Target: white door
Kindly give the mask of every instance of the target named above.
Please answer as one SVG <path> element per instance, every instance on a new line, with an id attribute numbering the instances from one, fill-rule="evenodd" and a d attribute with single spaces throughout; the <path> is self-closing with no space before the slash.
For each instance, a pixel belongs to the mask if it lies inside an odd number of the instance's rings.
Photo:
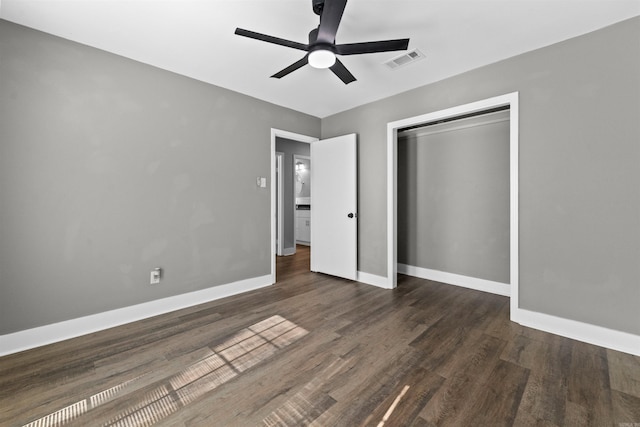
<path id="1" fill-rule="evenodd" d="M 311 270 L 349 279 L 356 280 L 357 262 L 357 183 L 356 134 L 341 136 L 311 143 L 311 156 L 313 163 L 311 170 L 311 208 Z"/>

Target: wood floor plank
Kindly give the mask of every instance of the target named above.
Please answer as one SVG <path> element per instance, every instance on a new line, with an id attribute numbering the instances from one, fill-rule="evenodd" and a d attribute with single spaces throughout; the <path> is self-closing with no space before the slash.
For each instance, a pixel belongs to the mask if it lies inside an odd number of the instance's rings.
<path id="1" fill-rule="evenodd" d="M 544 343 L 523 337 L 524 341 L 518 340 L 509 347 L 510 351 L 503 352 L 503 359 L 508 360 L 530 369 L 530 374 L 520 403 L 514 425 L 538 425 L 561 426 L 565 425 L 566 404 L 567 396 L 567 381 L 570 376 L 572 341 L 558 336 L 553 344 Z"/>
<path id="2" fill-rule="evenodd" d="M 453 370 L 453 375 L 446 379 L 442 386 L 421 412 L 420 416 L 430 423 L 437 425 L 461 425 L 472 420 L 461 419 L 464 415 L 464 409 L 475 399 L 483 394 L 486 382 L 500 360 L 499 356 L 505 347 L 506 342 L 487 335 L 482 335 L 471 353 L 460 354 L 456 364 L 458 369 Z"/>
<path id="3" fill-rule="evenodd" d="M 233 424 L 233 420 L 240 414 L 242 419 L 251 418 L 257 423 L 285 402 L 290 397 L 290 392 L 302 387 L 331 366 L 335 366 L 340 359 L 326 351 L 318 351 L 318 349 L 330 349 L 339 336 L 331 332 L 320 331 L 311 333 L 301 340 L 266 362 L 261 366 L 247 371 L 233 380 L 219 387 L 214 394 L 203 396 L 201 400 L 190 405 L 191 410 L 175 415 L 172 419 L 178 419 L 190 426 L 225 425 Z M 283 372 L 298 373 L 295 375 L 283 375 Z M 247 398 L 249 389 L 251 398 Z M 244 399 L 237 399 L 240 395 Z M 339 367 L 344 366 L 340 362 Z"/>
<path id="4" fill-rule="evenodd" d="M 508 362 L 499 360 L 486 381 L 479 396 L 472 398 L 467 406 L 461 411 L 460 418 L 465 424 L 472 422 L 477 425 L 496 426 L 509 426 L 513 425 L 523 392 L 529 376 L 529 370 Z"/>
<path id="5" fill-rule="evenodd" d="M 634 424 L 640 424 L 640 398 L 616 390 L 612 390 L 613 418 L 615 425 L 631 424 L 631 426 L 635 427 Z"/>
<path id="6" fill-rule="evenodd" d="M 579 342 L 575 342 L 572 347 L 572 354 L 567 393 L 567 399 L 572 405 L 571 410 L 579 414 L 583 418 L 587 425 L 594 425 L 603 426 L 612 424 L 613 417 L 611 393 L 609 378 L 608 365 L 605 349 Z M 581 408 L 578 412 L 577 407 Z"/>
<path id="7" fill-rule="evenodd" d="M 611 350 L 607 350 L 607 357 L 608 363 L 610 384 L 612 389 L 635 397 L 640 398 L 640 357 L 635 356 Z"/>
<path id="8" fill-rule="evenodd" d="M 381 421 L 387 426 L 402 426 L 410 424 L 416 421 L 421 410 L 433 396 L 446 379 L 423 368 L 418 368 L 405 374 L 389 392 L 387 398 L 380 404 L 374 410 L 365 420 L 361 425 L 364 426 L 377 426 Z"/>
<path id="9" fill-rule="evenodd" d="M 416 352 L 408 352 L 401 355 L 397 355 L 384 363 L 376 363 L 356 355 L 350 356 L 358 362 L 370 366 L 368 372 L 360 371 L 353 380 L 347 383 L 347 387 L 342 387 L 337 390 L 331 391 L 331 395 L 336 398 L 337 404 L 326 415 L 322 420 L 321 425 L 357 425 L 363 423 L 384 401 L 387 397 L 394 393 L 394 389 L 402 382 L 406 382 L 407 376 L 419 362 Z M 350 392 L 346 395 L 341 395 L 346 390 Z M 344 380 L 337 384 L 344 385 Z"/>

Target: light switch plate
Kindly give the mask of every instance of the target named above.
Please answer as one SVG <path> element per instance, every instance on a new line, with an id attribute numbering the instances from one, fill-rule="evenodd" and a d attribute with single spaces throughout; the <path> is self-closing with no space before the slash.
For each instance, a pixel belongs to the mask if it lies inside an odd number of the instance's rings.
<path id="1" fill-rule="evenodd" d="M 156 268 L 152 270 L 151 269 L 150 278 L 150 284 L 158 284 L 160 283 L 161 275 L 161 270 L 160 268 Z"/>

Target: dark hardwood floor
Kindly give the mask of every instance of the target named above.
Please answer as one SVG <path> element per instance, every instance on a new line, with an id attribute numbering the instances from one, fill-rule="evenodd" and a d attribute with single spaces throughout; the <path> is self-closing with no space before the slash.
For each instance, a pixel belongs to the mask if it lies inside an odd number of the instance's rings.
<path id="1" fill-rule="evenodd" d="M 299 246 L 297 255 L 277 259 L 277 285 L 25 352 L 0 358 L 0 426 L 94 426 L 111 425 L 134 426 L 303 426 L 597 426 L 640 427 L 640 358 L 519 326 L 510 322 L 508 298 L 400 275 L 398 289 L 391 291 L 309 272 L 309 249 Z"/>

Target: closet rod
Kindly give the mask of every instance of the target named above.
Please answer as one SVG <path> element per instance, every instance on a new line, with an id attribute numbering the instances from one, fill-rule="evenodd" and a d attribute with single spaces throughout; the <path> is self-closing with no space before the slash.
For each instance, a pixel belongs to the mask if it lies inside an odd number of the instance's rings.
<path id="1" fill-rule="evenodd" d="M 449 117 L 429 122 L 419 124 L 402 128 L 397 129 L 398 134 L 402 132 L 409 131 L 435 125 L 454 121 L 483 115 L 511 109 L 509 105 L 505 105 L 503 106 L 495 107 L 490 109 L 473 112 L 457 116 Z"/>

